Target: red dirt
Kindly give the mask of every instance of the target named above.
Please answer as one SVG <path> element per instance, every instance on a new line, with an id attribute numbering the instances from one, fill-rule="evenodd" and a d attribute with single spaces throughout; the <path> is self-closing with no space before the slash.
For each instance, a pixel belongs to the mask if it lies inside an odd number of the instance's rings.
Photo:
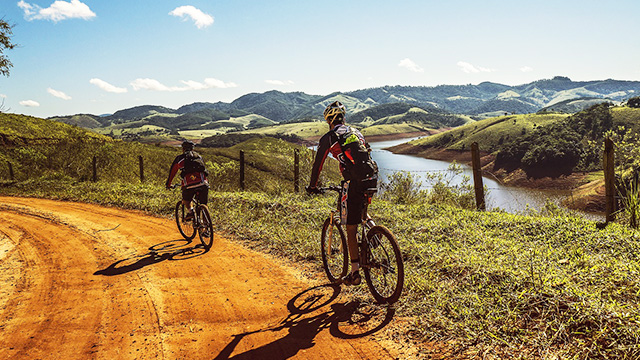
<path id="1" fill-rule="evenodd" d="M 40 358 L 85 359 L 380 359 L 406 358 L 403 347 L 381 335 L 388 324 L 398 322 L 389 308 L 345 298 L 339 288 L 310 280 L 284 262 L 250 250 L 216 234 L 212 249 L 206 253 L 195 241 L 189 242 L 181 238 L 172 219 L 154 217 L 138 212 L 85 204 L 36 199 L 0 197 L 0 351 L 0 359 L 31 359 Z"/>

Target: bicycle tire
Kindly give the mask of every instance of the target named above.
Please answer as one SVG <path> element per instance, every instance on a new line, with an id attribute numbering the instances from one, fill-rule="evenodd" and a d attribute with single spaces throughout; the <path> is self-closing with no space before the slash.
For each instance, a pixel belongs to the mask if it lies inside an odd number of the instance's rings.
<path id="1" fill-rule="evenodd" d="M 391 304 L 396 302 L 400 297 L 404 283 L 404 266 L 401 252 L 396 239 L 389 229 L 383 226 L 374 226 L 367 232 L 367 241 L 362 244 L 362 251 L 367 260 L 363 269 L 367 284 L 373 296 L 378 302 Z"/>
<path id="2" fill-rule="evenodd" d="M 344 230 L 339 224 L 338 219 L 329 217 L 325 221 L 323 225 L 321 237 L 321 254 L 323 266 L 329 280 L 333 283 L 340 281 L 347 273 L 349 264 L 348 250 L 346 236 Z M 338 238 L 335 236 L 336 232 L 339 234 Z"/>
<path id="3" fill-rule="evenodd" d="M 175 218 L 178 229 L 180 233 L 186 240 L 190 240 L 194 238 L 197 230 L 193 227 L 193 222 L 189 221 L 185 223 L 184 218 L 188 211 L 184 206 L 183 201 L 178 201 L 176 205 L 175 212 Z"/>
<path id="4" fill-rule="evenodd" d="M 207 206 L 202 204 L 197 207 L 198 215 L 201 224 L 198 230 L 199 237 L 205 249 L 210 249 L 212 245 L 214 236 L 213 227 L 211 218 L 210 213 Z"/>

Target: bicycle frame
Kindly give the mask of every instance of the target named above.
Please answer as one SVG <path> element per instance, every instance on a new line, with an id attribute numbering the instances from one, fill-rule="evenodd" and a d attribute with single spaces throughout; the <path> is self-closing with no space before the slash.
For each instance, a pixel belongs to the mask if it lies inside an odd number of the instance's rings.
<path id="1" fill-rule="evenodd" d="M 367 230 L 366 225 L 367 221 L 372 219 L 368 214 L 368 206 L 370 202 L 372 194 L 371 192 L 365 192 L 365 197 L 361 214 L 360 231 L 359 237 L 357 238 L 358 244 L 360 263 L 361 267 L 367 264 L 367 258 L 363 252 L 365 251 L 363 239 L 367 239 Z M 333 225 L 336 218 L 338 218 L 338 225 L 342 225 L 340 218 L 340 203 L 342 191 L 342 187 L 334 186 L 327 187 L 321 188 L 319 189 L 323 191 L 336 191 L 338 194 L 336 208 L 331 210 L 330 221 L 330 225 Z M 325 251 L 330 252 L 331 250 L 331 242 L 333 238 L 333 226 L 330 226 L 329 231 L 329 239 Z"/>
<path id="2" fill-rule="evenodd" d="M 404 269 L 402 254 L 394 235 L 390 230 L 383 226 L 376 225 L 368 214 L 368 207 L 374 191 L 365 191 L 359 223 L 360 229 L 356 229 L 356 238 L 360 267 L 364 272 L 364 278 L 373 296 L 377 301 L 390 304 L 396 302 L 401 295 L 404 282 Z M 333 186 L 319 189 L 323 192 L 329 190 L 338 192 L 337 203 L 335 208 L 331 210 L 329 219 L 325 220 L 321 238 L 323 267 L 330 281 L 340 283 L 348 271 L 348 260 L 350 256 L 348 249 L 348 233 L 346 236 L 340 216 L 341 211 L 342 187 Z M 331 241 L 339 241 L 340 246 L 335 248 L 331 245 Z M 339 233 L 339 237 L 333 238 L 335 233 Z"/>

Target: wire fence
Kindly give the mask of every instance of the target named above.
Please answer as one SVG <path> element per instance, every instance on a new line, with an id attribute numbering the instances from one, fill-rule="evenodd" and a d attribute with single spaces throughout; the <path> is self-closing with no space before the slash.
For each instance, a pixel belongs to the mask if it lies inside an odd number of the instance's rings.
<path id="1" fill-rule="evenodd" d="M 407 172 L 416 175 L 422 189 L 433 190 L 437 181 L 444 179 L 452 186 L 468 186 L 475 191 L 477 208 L 483 208 L 487 204 L 490 209 L 500 208 L 510 212 L 529 209 L 539 209 L 551 202 L 571 208 L 597 212 L 604 212 L 609 216 L 623 199 L 613 188 L 609 187 L 605 193 L 593 191 L 587 196 L 582 196 L 581 192 L 574 190 L 523 189 L 503 185 L 493 174 L 472 163 L 472 167 L 461 165 L 462 169 L 434 168 L 399 169 L 392 166 L 380 166 L 381 181 L 385 181 L 398 172 Z M 24 157 L 19 161 L 3 159 L 4 167 L 0 162 L 0 177 L 12 181 L 22 181 L 43 175 L 29 168 L 29 162 L 37 163 L 36 168 L 56 168 L 79 181 L 112 181 L 116 179 L 132 182 L 142 182 L 161 183 L 165 181 L 169 165 L 176 154 L 171 149 L 138 155 L 111 147 L 105 151 L 105 144 L 94 146 L 95 150 L 89 158 L 79 159 L 72 149 L 62 153 L 59 148 L 52 148 L 44 159 L 38 159 L 36 154 L 22 149 L 15 154 Z M 308 182 L 315 154 L 312 149 L 297 149 L 291 153 L 291 147 L 286 150 L 260 149 L 253 151 L 237 151 L 229 150 L 204 153 L 205 159 L 210 158 L 208 164 L 214 186 L 224 184 L 217 189 L 261 190 L 270 185 L 283 191 L 301 192 Z M 386 150 L 372 150 L 374 159 L 377 154 L 390 153 Z M 339 173 L 336 166 L 330 179 L 335 180 Z M 616 174 L 605 172 L 605 178 L 613 179 Z M 279 156 L 274 162 L 272 156 Z"/>

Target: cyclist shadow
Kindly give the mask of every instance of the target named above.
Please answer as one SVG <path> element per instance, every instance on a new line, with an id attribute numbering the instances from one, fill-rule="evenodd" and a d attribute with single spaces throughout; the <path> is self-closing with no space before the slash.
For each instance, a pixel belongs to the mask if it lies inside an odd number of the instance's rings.
<path id="1" fill-rule="evenodd" d="M 152 265 L 167 260 L 184 260 L 196 257 L 204 254 L 209 251 L 199 243 L 195 244 L 190 240 L 181 239 L 177 240 L 172 240 L 157 244 L 149 248 L 147 253 L 130 257 L 125 259 L 118 260 L 104 269 L 96 271 L 93 275 L 113 276 L 120 275 L 141 269 L 146 266 Z"/>
<path id="2" fill-rule="evenodd" d="M 379 331 L 391 322 L 396 310 L 391 306 L 384 306 L 366 303 L 354 300 L 343 303 L 332 303 L 341 291 L 339 285 L 327 284 L 305 290 L 290 300 L 287 305 L 290 314 L 276 326 L 235 335 L 233 339 L 213 360 L 246 359 L 287 359 L 293 357 L 301 350 L 310 348 L 315 345 L 314 338 L 326 328 L 332 336 L 341 339 L 354 339 L 371 335 Z M 288 331 L 285 336 L 265 345 L 231 356 L 244 337 L 254 334 L 272 331 L 278 332 L 283 330 Z M 328 305 L 329 309 L 321 310 Z"/>

